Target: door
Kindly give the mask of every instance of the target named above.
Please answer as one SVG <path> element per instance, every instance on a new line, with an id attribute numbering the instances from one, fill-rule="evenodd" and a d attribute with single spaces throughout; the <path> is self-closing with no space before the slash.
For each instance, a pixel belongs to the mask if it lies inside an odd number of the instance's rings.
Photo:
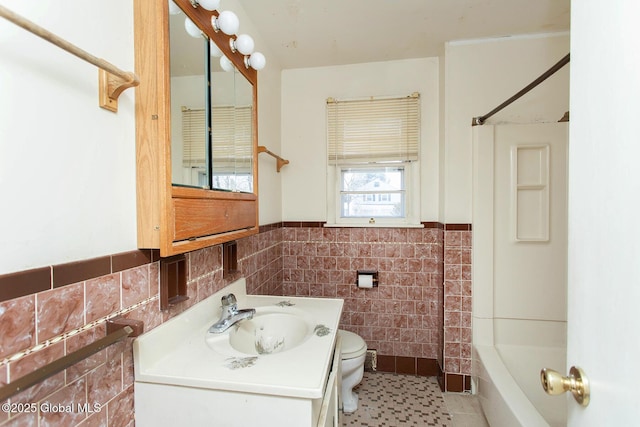
<path id="1" fill-rule="evenodd" d="M 620 0 L 605 4 L 595 0 L 571 1 L 571 32 L 569 190 L 568 325 L 567 365 L 581 366 L 590 380 L 591 396 L 589 406 L 584 408 L 568 397 L 569 427 L 640 426 L 640 402 L 637 395 L 640 379 L 637 366 L 640 355 L 640 141 L 638 135 L 638 113 L 640 109 L 640 56 L 637 52 L 637 41 L 640 36 L 640 27 L 637 20 L 640 15 L 640 3 L 636 0 Z"/>
<path id="2" fill-rule="evenodd" d="M 630 426 L 640 424 L 640 404 L 637 391 L 640 384 L 640 373 L 637 368 L 640 357 L 640 223 L 638 216 L 640 205 L 640 148 L 637 136 L 621 146 L 616 138 L 601 134 L 601 138 L 595 141 L 578 129 L 575 136 L 572 123 L 569 162 L 569 227 L 567 365 L 566 376 L 570 366 L 577 366 L 583 369 L 590 382 L 591 396 L 588 407 L 580 407 L 567 392 L 568 419 L 570 427 Z"/>
<path id="3" fill-rule="evenodd" d="M 617 119 L 621 126 L 617 126 L 603 117 L 594 118 L 593 123 L 571 124 L 569 191 L 568 323 L 567 369 L 573 365 L 583 368 L 590 382 L 591 395 L 589 406 L 582 408 L 568 395 L 569 427 L 640 426 L 640 403 L 637 392 L 640 384 L 640 373 L 637 368 L 640 355 L 640 145 L 637 135 L 637 118 L 628 113 L 625 119 Z M 626 127 L 632 136 L 625 137 L 621 127 Z"/>
<path id="4" fill-rule="evenodd" d="M 640 381 L 640 373 L 637 368 L 640 357 L 640 223 L 638 215 L 640 208 L 640 147 L 637 136 L 623 144 L 614 136 L 600 135 L 602 139 L 589 143 L 590 136 L 582 133 L 574 137 L 572 127 L 570 159 L 569 214 L 568 332 L 567 367 L 574 365 L 581 367 L 590 380 L 591 396 L 589 406 L 583 409 L 568 397 L 570 427 L 630 426 L 640 424 L 640 405 L 637 392 Z"/>

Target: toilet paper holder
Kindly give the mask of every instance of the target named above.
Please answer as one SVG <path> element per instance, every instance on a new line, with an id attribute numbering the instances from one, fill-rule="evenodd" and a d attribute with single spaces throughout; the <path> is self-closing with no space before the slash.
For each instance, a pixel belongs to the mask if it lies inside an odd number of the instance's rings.
<path id="1" fill-rule="evenodd" d="M 374 270 L 357 270 L 357 272 L 355 282 L 356 286 L 360 285 L 359 284 L 359 280 L 360 276 L 368 276 L 366 275 L 372 276 L 372 286 L 377 288 L 378 284 L 378 271 Z"/>

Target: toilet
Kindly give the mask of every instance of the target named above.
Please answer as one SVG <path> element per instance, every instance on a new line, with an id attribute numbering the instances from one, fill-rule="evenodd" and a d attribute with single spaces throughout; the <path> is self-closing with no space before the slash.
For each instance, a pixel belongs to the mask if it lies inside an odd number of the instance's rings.
<path id="1" fill-rule="evenodd" d="M 358 398 L 357 394 L 353 392 L 353 388 L 360 383 L 363 377 L 367 346 L 365 341 L 358 334 L 343 330 L 339 330 L 339 334 L 342 342 L 341 353 L 341 369 L 342 373 L 341 384 L 341 391 L 344 413 L 352 413 L 357 409 L 358 403 Z"/>

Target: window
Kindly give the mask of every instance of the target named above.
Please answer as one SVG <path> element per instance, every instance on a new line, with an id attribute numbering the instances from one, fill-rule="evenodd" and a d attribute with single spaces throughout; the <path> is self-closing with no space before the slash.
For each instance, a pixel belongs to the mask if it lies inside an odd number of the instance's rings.
<path id="1" fill-rule="evenodd" d="M 418 93 L 407 97 L 339 101 L 332 99 L 327 100 L 328 160 L 328 223 L 339 225 L 419 225 L 419 187 L 418 158 L 420 114 L 420 99 Z"/>
<path id="2" fill-rule="evenodd" d="M 340 168 L 341 177 L 340 184 L 340 203 L 341 209 L 340 216 L 344 218 L 374 218 L 378 217 L 395 218 L 405 218 L 405 200 L 404 167 L 376 167 L 354 168 Z"/>

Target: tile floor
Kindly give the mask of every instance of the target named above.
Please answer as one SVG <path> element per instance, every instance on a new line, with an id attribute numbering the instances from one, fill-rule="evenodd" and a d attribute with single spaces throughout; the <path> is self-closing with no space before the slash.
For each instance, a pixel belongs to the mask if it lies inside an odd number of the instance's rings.
<path id="1" fill-rule="evenodd" d="M 442 393 L 435 377 L 424 377 L 378 372 L 365 372 L 363 381 L 355 390 L 359 397 L 359 408 L 354 414 L 343 414 L 343 426 L 371 427 L 422 426 L 451 427 L 490 427 L 483 416 L 477 397 L 467 394 Z"/>

